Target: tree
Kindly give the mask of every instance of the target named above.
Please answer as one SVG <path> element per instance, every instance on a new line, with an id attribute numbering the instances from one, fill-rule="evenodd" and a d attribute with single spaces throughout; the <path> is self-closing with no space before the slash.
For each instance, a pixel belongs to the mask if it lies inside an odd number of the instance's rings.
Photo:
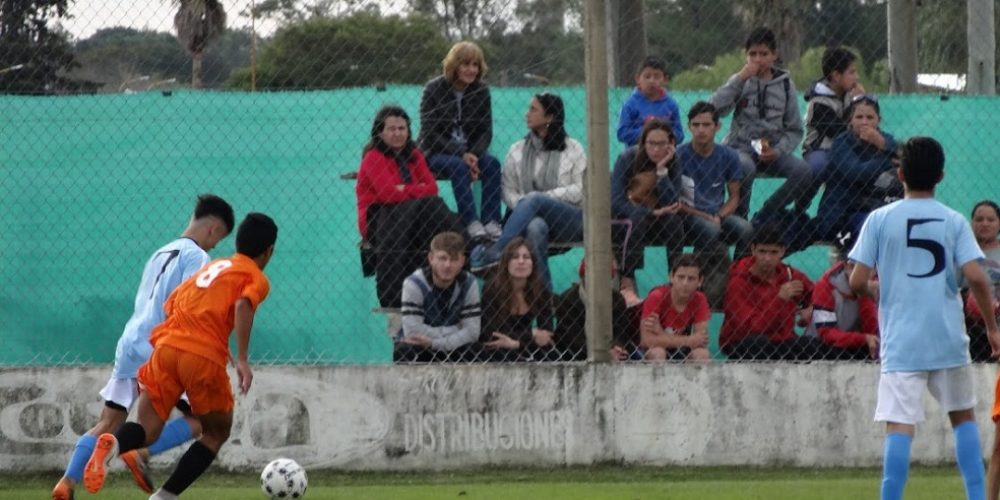
<path id="1" fill-rule="evenodd" d="M 202 87 L 202 67 L 204 51 L 209 44 L 219 37 L 225 28 L 226 22 L 226 15 L 220 0 L 176 0 L 179 4 L 179 8 L 174 20 L 174 26 L 177 31 L 177 39 L 192 56 L 191 87 L 197 89 Z"/>
<path id="2" fill-rule="evenodd" d="M 171 78 L 186 82 L 190 77 L 190 67 L 187 54 L 178 44 L 174 36 L 166 32 L 142 31 L 127 27 L 113 27 L 99 30 L 90 37 L 76 43 L 74 49 L 79 66 L 72 74 L 101 84 L 109 91 L 117 91 L 122 85 L 146 75 L 147 84 Z"/>
<path id="3" fill-rule="evenodd" d="M 364 11 L 347 17 L 333 19 L 316 17 L 304 22 L 292 24 L 278 30 L 262 51 L 258 71 L 258 87 L 273 89 L 319 89 L 369 85 L 379 83 L 422 83 L 440 71 L 440 62 L 449 47 L 433 21 L 421 16 L 400 17 L 396 16 L 380 17 Z M 231 75 L 228 85 L 239 88 L 249 88 L 249 69 L 245 68 Z"/>
<path id="4" fill-rule="evenodd" d="M 805 20 L 816 7 L 817 2 L 813 0 L 741 0 L 735 4 L 737 14 L 743 18 L 747 31 L 759 26 L 767 26 L 776 33 L 779 56 L 786 64 L 799 59 L 804 48 L 805 34 Z"/>
<path id="5" fill-rule="evenodd" d="M 60 75 L 76 66 L 72 51 L 65 34 L 52 27 L 54 21 L 66 17 L 68 0 L 0 0 L 0 92 L 15 93 L 47 93 L 77 90 L 88 87 L 85 82 L 72 81 Z"/>
<path id="6" fill-rule="evenodd" d="M 502 33 L 506 31 L 508 26 L 504 10 L 510 0 L 406 0 L 412 12 L 423 15 L 435 20 L 441 28 L 442 35 L 451 40 L 467 40 L 483 38 L 492 33 Z"/>
<path id="7" fill-rule="evenodd" d="M 711 65 L 720 56 L 742 48 L 745 35 L 740 19 L 734 15 L 732 0 L 720 0 L 709 2 L 698 0 L 647 0 L 647 15 L 651 21 L 647 24 L 649 53 L 664 58 L 672 75 L 677 75 L 683 71 L 697 67 Z M 637 68 L 626 68 L 630 76 Z"/>

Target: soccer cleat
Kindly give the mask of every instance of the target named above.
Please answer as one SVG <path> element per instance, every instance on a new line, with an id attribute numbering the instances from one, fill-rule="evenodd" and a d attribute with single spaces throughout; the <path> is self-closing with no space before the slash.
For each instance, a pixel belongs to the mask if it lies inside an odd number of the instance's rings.
<path id="1" fill-rule="evenodd" d="M 103 486 L 107 472 L 107 468 L 113 458 L 117 455 L 118 445 L 116 438 L 111 433 L 104 433 L 99 436 L 95 444 L 94 450 L 84 469 L 83 482 L 87 491 L 91 493 L 96 493 L 100 491 Z"/>
<path id="2" fill-rule="evenodd" d="M 72 486 L 67 478 L 63 477 L 54 488 L 52 492 L 52 500 L 74 500 L 74 492 Z"/>
<path id="3" fill-rule="evenodd" d="M 120 455 L 121 459 L 131 473 L 135 482 L 140 489 L 147 493 L 153 493 L 154 487 L 151 479 L 149 475 L 149 469 L 147 460 L 136 450 L 132 450 Z"/>

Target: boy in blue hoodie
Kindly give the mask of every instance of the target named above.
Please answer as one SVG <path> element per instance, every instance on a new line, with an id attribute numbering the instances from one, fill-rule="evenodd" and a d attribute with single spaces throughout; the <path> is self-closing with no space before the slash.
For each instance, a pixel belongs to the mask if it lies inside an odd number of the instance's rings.
<path id="1" fill-rule="evenodd" d="M 669 78 L 666 69 L 665 62 L 660 58 L 649 56 L 644 59 L 635 76 L 636 88 L 622 106 L 617 133 L 618 140 L 628 146 L 635 145 L 640 135 L 642 127 L 648 119 L 657 118 L 669 122 L 676 138 L 676 144 L 681 144 L 685 138 L 676 101 L 668 95 L 665 85 Z"/>

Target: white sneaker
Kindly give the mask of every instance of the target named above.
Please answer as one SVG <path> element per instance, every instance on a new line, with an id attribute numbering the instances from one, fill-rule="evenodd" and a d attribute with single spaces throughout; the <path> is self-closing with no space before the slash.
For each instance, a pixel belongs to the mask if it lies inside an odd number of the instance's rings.
<path id="1" fill-rule="evenodd" d="M 466 230 L 470 239 L 482 238 L 487 236 L 486 230 L 482 223 L 478 221 L 474 221 L 468 225 Z"/>
<path id="2" fill-rule="evenodd" d="M 498 240 L 502 233 L 502 228 L 500 224 L 496 221 L 489 221 L 484 227 L 485 232 L 487 236 L 494 240 Z"/>

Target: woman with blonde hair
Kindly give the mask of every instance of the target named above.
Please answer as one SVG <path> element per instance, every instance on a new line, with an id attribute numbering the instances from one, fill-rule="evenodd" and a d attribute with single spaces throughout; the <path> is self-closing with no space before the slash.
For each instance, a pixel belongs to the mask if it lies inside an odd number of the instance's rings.
<path id="1" fill-rule="evenodd" d="M 488 70 L 482 50 L 475 43 L 464 41 L 453 45 L 442 62 L 443 74 L 426 83 L 421 100 L 419 145 L 426 155 L 431 172 L 450 178 L 460 217 L 470 239 L 499 238 L 501 231 L 500 211 L 501 191 L 500 161 L 488 153 L 493 133 L 490 89 L 482 80 Z M 483 183 L 481 212 L 477 215 L 470 183 L 480 179 Z"/>

